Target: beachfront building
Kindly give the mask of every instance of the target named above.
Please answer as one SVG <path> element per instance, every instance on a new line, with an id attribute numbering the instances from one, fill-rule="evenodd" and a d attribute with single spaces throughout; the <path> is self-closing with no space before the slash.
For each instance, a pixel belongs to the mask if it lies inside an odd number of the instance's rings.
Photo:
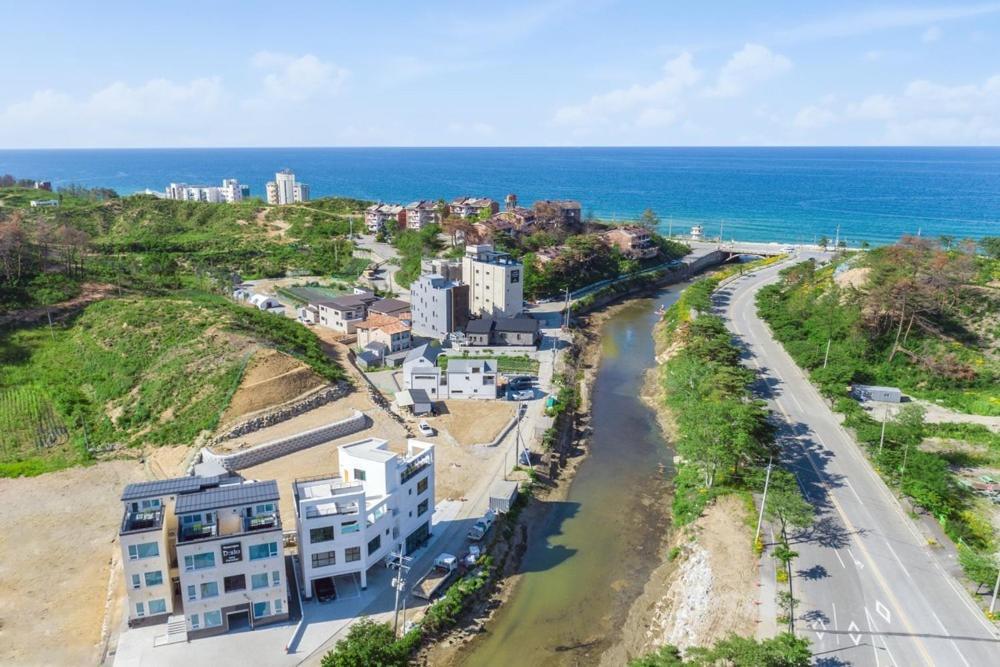
<path id="1" fill-rule="evenodd" d="M 582 220 L 582 207 L 578 201 L 570 200 L 540 200 L 535 202 L 533 208 L 540 221 L 564 227 L 574 227 L 580 224 Z"/>
<path id="2" fill-rule="evenodd" d="M 188 477 L 129 484 L 121 496 L 125 511 L 119 534 L 128 603 L 127 615 L 130 624 L 168 621 L 168 637 L 179 635 L 183 639 L 222 633 L 233 627 L 253 627 L 287 618 L 287 592 L 276 481 L 246 482 L 235 476 Z M 174 596 L 175 587 L 180 591 L 179 599 Z"/>
<path id="3" fill-rule="evenodd" d="M 413 230 L 419 230 L 431 224 L 440 224 L 440 214 L 437 203 L 429 200 L 421 200 L 410 203 L 405 207 L 407 228 Z"/>
<path id="4" fill-rule="evenodd" d="M 232 203 L 241 201 L 249 196 L 250 192 L 249 186 L 240 184 L 237 179 L 224 179 L 221 186 L 191 185 L 184 183 L 170 183 L 165 192 L 165 197 L 172 200 L 191 201 L 210 203 Z"/>
<path id="5" fill-rule="evenodd" d="M 523 309 L 523 265 L 506 253 L 495 251 L 491 245 L 469 245 L 463 258 L 463 278 L 469 286 L 469 305 L 471 314 L 486 317 L 512 317 L 521 313 Z"/>
<path id="6" fill-rule="evenodd" d="M 296 181 L 295 175 L 290 169 L 285 169 L 275 174 L 275 180 L 266 183 L 266 195 L 268 204 L 275 205 L 282 205 L 305 202 L 309 201 L 309 186 Z"/>
<path id="7" fill-rule="evenodd" d="M 608 245 L 615 247 L 627 257 L 634 259 L 651 259 L 658 255 L 659 249 L 653 240 L 649 230 L 635 225 L 616 227 L 603 233 L 602 237 Z"/>
<path id="8" fill-rule="evenodd" d="M 469 305 L 469 286 L 435 274 L 420 276 L 410 287 L 412 322 L 411 326 L 415 334 L 439 339 L 443 339 L 450 333 L 460 330 L 468 319 Z"/>
<path id="9" fill-rule="evenodd" d="M 294 488 L 302 594 L 308 598 L 313 597 L 315 581 L 329 577 L 337 588 L 338 578 L 346 585 L 353 585 L 346 577 L 358 582 L 363 589 L 367 587 L 367 572 L 373 566 L 383 562 L 387 555 L 403 547 L 408 555 L 426 542 L 430 535 L 435 489 L 434 445 L 416 440 L 408 440 L 405 455 L 390 451 L 386 439 L 371 438 L 339 446 L 339 474 L 296 480 Z"/>
<path id="10" fill-rule="evenodd" d="M 370 233 L 375 234 L 386 229 L 390 225 L 395 228 L 405 228 L 406 224 L 406 209 L 400 205 L 379 203 L 365 208 L 365 221 L 367 229 Z"/>
<path id="11" fill-rule="evenodd" d="M 497 361 L 490 359 L 466 359 L 465 358 L 449 358 L 446 372 L 447 382 L 447 398 L 452 399 L 497 399 L 498 378 Z"/>
<path id="12" fill-rule="evenodd" d="M 499 211 L 499 204 L 494 200 L 489 198 L 471 197 L 461 197 L 452 201 L 449 205 L 449 214 L 464 219 L 475 218 L 479 218 L 486 214 L 490 215 L 495 214 Z"/>

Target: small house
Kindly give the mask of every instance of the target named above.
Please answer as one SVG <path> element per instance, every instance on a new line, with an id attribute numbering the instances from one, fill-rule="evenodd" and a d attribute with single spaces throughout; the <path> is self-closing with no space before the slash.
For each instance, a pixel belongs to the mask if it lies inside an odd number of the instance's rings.
<path id="1" fill-rule="evenodd" d="M 441 368 L 436 365 L 436 360 L 439 352 L 438 348 L 433 348 L 425 344 L 411 350 L 404 359 L 402 367 L 403 368 L 404 386 L 405 390 L 421 389 L 425 390 L 431 399 L 440 399 L 445 397 L 444 377 Z"/>
<path id="2" fill-rule="evenodd" d="M 497 395 L 497 361 L 490 359 L 473 359 L 451 358 L 446 371 L 447 383 L 447 395 L 449 399 L 495 399 Z"/>
<path id="3" fill-rule="evenodd" d="M 404 390 L 395 394 L 396 403 L 401 408 L 409 408 L 413 415 L 419 416 L 432 413 L 433 409 L 433 403 L 426 390 L 420 389 L 413 389 L 411 390 Z"/>
<path id="4" fill-rule="evenodd" d="M 276 298 L 261 294 L 254 294 L 249 297 L 249 303 L 260 310 L 265 311 L 269 311 L 275 309 L 283 309 L 283 306 Z"/>

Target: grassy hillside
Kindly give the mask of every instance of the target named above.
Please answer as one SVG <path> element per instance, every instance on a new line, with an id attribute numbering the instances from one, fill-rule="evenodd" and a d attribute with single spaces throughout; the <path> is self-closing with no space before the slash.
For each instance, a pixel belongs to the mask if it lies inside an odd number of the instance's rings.
<path id="1" fill-rule="evenodd" d="M 35 474 L 88 460 L 87 447 L 98 449 L 114 445 L 129 447 L 147 444 L 189 444 L 203 429 L 212 429 L 228 403 L 250 353 L 262 346 L 271 346 L 300 358 L 330 381 L 343 378 L 342 370 L 325 356 L 314 333 L 293 321 L 234 305 L 218 297 L 199 295 L 165 297 L 130 297 L 94 303 L 63 327 L 20 329 L 0 338 L 0 476 Z"/>
<path id="2" fill-rule="evenodd" d="M 810 370 L 814 380 L 832 397 L 842 396 L 851 382 L 898 386 L 907 393 L 964 412 L 1000 416 L 1000 291 L 995 284 L 1000 262 L 961 250 L 943 249 L 924 239 L 907 239 L 897 245 L 880 248 L 820 269 L 808 261 L 785 270 L 781 282 L 763 289 L 758 298 L 759 311 L 799 365 Z M 828 339 L 830 343 L 829 359 L 824 369 L 824 358 Z"/>

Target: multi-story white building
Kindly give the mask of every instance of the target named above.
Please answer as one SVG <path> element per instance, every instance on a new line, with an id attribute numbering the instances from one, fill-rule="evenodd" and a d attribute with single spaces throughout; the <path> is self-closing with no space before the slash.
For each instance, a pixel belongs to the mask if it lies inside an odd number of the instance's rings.
<path id="1" fill-rule="evenodd" d="M 463 260 L 462 278 L 469 286 L 469 306 L 471 314 L 486 317 L 513 317 L 523 311 L 523 265 L 506 253 L 494 251 L 492 245 L 468 245 Z"/>
<path id="2" fill-rule="evenodd" d="M 468 320 L 469 304 L 469 286 L 447 279 L 440 275 L 432 274 L 421 276 L 410 285 L 410 294 L 413 332 L 419 335 L 442 339 L 452 332 L 462 329 Z"/>
<path id="3" fill-rule="evenodd" d="M 410 203 L 405 207 L 407 228 L 413 230 L 419 230 L 428 225 L 440 223 L 440 213 L 438 209 L 438 204 L 432 201 L 425 200 L 421 200 Z"/>
<path id="4" fill-rule="evenodd" d="M 339 451 L 339 474 L 298 480 L 294 484 L 302 593 L 309 598 L 313 597 L 313 584 L 318 579 L 358 575 L 362 589 L 367 587 L 367 571 L 393 550 L 404 548 L 410 554 L 429 538 L 435 497 L 434 448 L 432 444 L 408 439 L 405 456 L 389 451 L 387 440 L 371 438 L 340 446 Z"/>
<path id="5" fill-rule="evenodd" d="M 289 168 L 276 173 L 275 180 L 266 183 L 266 193 L 268 205 L 284 205 L 309 201 L 309 188 L 306 184 L 297 182 L 294 174 Z"/>
<path id="6" fill-rule="evenodd" d="M 221 186 L 191 185 L 184 183 L 172 183 L 165 189 L 165 195 L 167 199 L 186 201 L 194 201 L 210 203 L 232 203 L 240 201 L 249 196 L 249 186 L 240 184 L 237 179 L 224 179 Z"/>
<path id="7" fill-rule="evenodd" d="M 252 627 L 288 618 L 287 590 L 276 482 L 244 482 L 234 477 L 199 477 L 194 476 L 127 485 L 122 497 L 125 511 L 119 534 L 127 593 L 129 622 L 160 621 L 183 612 L 188 638 L 226 632 L 232 624 Z"/>

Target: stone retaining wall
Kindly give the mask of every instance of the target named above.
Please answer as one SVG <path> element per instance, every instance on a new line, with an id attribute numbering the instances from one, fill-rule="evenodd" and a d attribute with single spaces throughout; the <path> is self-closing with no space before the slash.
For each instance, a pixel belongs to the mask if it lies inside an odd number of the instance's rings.
<path id="1" fill-rule="evenodd" d="M 202 463 L 214 462 L 230 472 L 253 466 L 300 450 L 357 432 L 369 427 L 369 418 L 362 412 L 357 411 L 349 418 L 291 436 L 265 443 L 245 450 L 227 454 L 216 454 L 206 447 L 201 450 Z"/>
<path id="2" fill-rule="evenodd" d="M 287 420 L 344 397 L 353 389 L 349 383 L 339 383 L 319 391 L 295 403 L 280 407 L 237 424 L 210 441 L 209 446 L 248 434 Z"/>

